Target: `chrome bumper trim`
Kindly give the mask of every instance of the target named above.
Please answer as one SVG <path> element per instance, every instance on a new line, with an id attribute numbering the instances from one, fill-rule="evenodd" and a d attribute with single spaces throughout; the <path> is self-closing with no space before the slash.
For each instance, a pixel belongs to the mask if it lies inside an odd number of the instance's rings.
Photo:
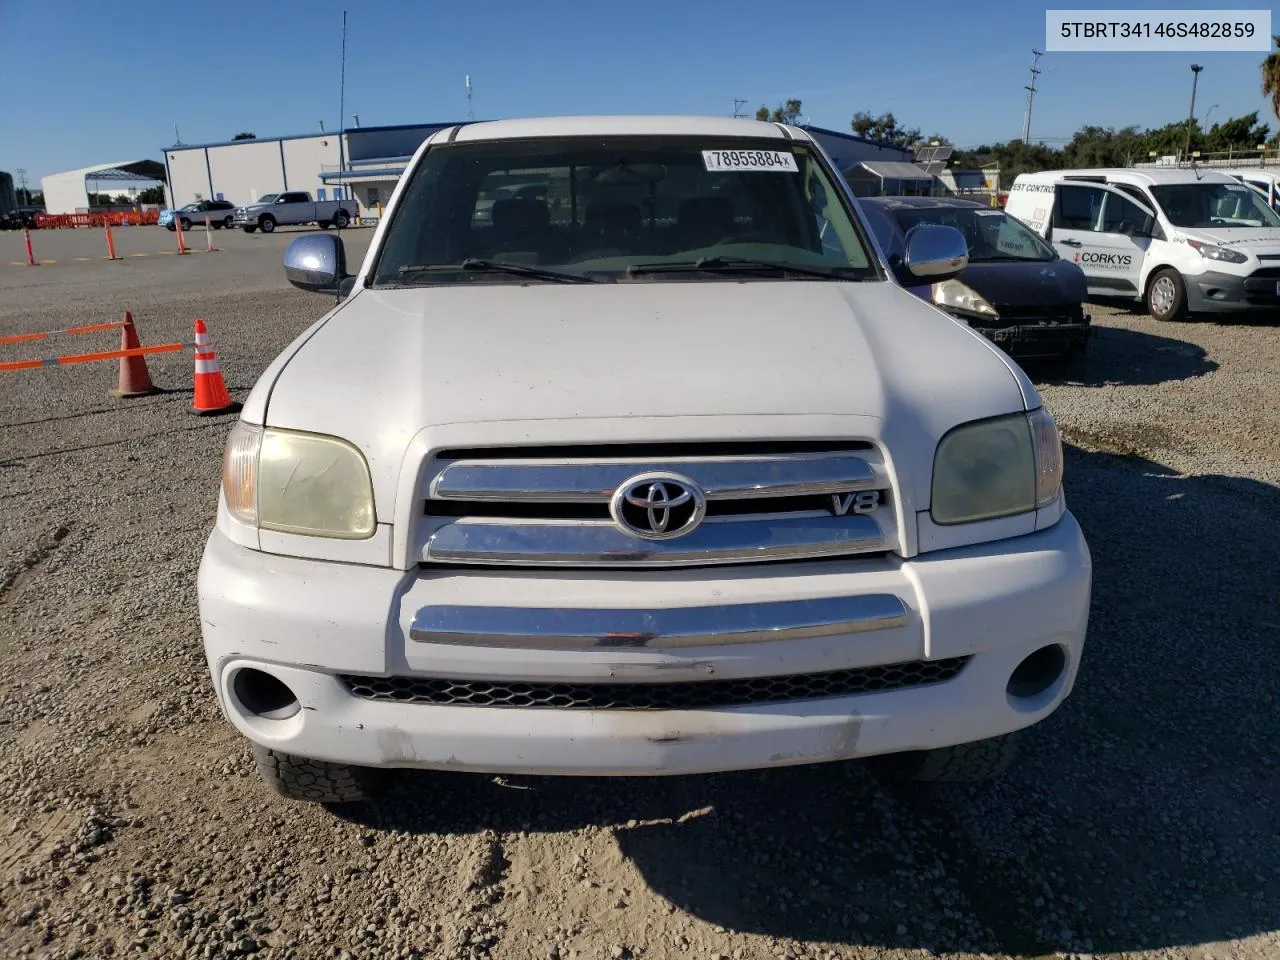
<path id="1" fill-rule="evenodd" d="M 448 465 L 430 482 L 430 499 L 471 501 L 607 503 L 619 485 L 634 476 L 656 472 L 685 473 L 698 483 L 708 500 L 785 497 L 854 492 L 877 487 L 876 471 L 863 457 L 853 454 L 801 454 L 792 455 L 588 462 L 459 460 Z"/>
<path id="2" fill-rule="evenodd" d="M 528 649 L 585 650 L 608 648 L 664 649 L 795 640 L 861 633 L 901 627 L 907 623 L 907 608 L 900 598 L 889 593 L 860 596 L 718 606 L 653 609 L 580 609 L 465 606 L 430 606 L 417 610 L 410 627 L 410 639 L 417 642 Z"/>
<path id="3" fill-rule="evenodd" d="M 466 518 L 444 524 L 431 535 L 423 550 L 423 562 L 469 564 L 547 566 L 654 566 L 699 565 L 825 558 L 887 549 L 878 521 L 868 515 L 816 516 L 777 515 L 706 521 L 689 534 L 671 540 L 651 541 L 632 538 L 607 521 L 516 521 Z"/>

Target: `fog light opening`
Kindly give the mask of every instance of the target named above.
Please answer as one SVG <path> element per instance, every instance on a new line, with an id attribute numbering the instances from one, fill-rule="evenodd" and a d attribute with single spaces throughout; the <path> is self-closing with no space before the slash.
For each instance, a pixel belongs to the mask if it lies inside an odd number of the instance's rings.
<path id="1" fill-rule="evenodd" d="M 1052 687 L 1062 675 L 1066 667 L 1067 660 L 1065 650 L 1059 645 L 1053 644 L 1038 649 L 1023 660 L 1013 672 L 1007 686 L 1008 696 L 1021 699 L 1031 699 L 1039 696 Z"/>
<path id="2" fill-rule="evenodd" d="M 232 682 L 233 692 L 243 709 L 252 716 L 273 720 L 285 720 L 297 714 L 301 708 L 299 701 L 290 688 L 279 679 L 261 670 L 245 668 L 237 671 Z"/>

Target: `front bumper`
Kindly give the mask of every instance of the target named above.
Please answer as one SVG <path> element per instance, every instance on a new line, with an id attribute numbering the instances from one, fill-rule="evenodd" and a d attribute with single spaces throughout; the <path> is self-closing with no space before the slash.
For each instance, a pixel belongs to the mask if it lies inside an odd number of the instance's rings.
<path id="1" fill-rule="evenodd" d="M 1280 313 L 1280 267 L 1264 267 L 1245 277 L 1213 271 L 1185 277 L 1188 310 L 1193 313 Z"/>
<path id="2" fill-rule="evenodd" d="M 223 714 L 245 737 L 283 752 L 354 765 L 540 774 L 679 774 L 809 763 L 952 745 L 1011 732 L 1047 717 L 1071 691 L 1087 627 L 1091 580 L 1090 556 L 1076 521 L 1067 513 L 1053 528 L 1020 538 L 930 554 L 906 562 L 893 557 L 773 567 L 595 574 L 512 571 L 400 571 L 278 557 L 235 546 L 216 530 L 208 542 L 199 574 L 200 613 L 207 657 Z M 341 676 L 453 678 L 462 682 L 667 684 L 804 674 L 968 656 L 960 675 L 944 682 L 844 696 L 694 709 L 637 710 L 395 702 L 358 697 Z M 651 648 L 628 632 L 628 643 L 573 646 L 573 636 L 539 646 L 508 637 L 501 643 L 459 635 L 441 642 L 422 629 L 424 611 L 492 607 L 578 610 L 699 608 L 708 623 L 726 606 L 725 622 L 760 604 L 873 595 L 897 600 L 896 614 L 874 627 L 820 635 L 702 637 Z M 255 712 L 237 693 L 236 673 L 248 669 L 266 671 L 291 689 L 301 709 Z M 1012 672 L 1030 653 L 1053 644 L 1066 661 L 1056 679 L 1033 696 L 1014 696 L 1007 689 Z"/>
<path id="3" fill-rule="evenodd" d="M 1081 323 L 1052 323 L 1028 324 L 1000 327 L 984 327 L 971 323 L 973 329 L 995 343 L 1013 357 L 1020 359 L 1034 359 L 1066 356 L 1083 351 L 1093 333 L 1090 317 Z"/>

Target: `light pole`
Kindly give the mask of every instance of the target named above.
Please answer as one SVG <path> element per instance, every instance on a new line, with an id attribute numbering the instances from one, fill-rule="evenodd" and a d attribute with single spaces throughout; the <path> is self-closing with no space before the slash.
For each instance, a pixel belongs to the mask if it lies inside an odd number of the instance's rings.
<path id="1" fill-rule="evenodd" d="M 1191 69 L 1193 73 L 1193 83 L 1187 131 L 1186 144 L 1184 154 L 1189 156 L 1191 143 L 1192 132 L 1194 125 L 1194 108 L 1197 84 L 1198 80 L 1198 74 L 1204 69 L 1202 65 L 1196 64 L 1192 64 Z"/>
<path id="2" fill-rule="evenodd" d="M 1206 111 L 1206 120 L 1203 129 L 1206 134 L 1210 128 L 1209 123 L 1209 117 L 1211 116 L 1212 110 L 1218 107 L 1219 105 L 1215 103 Z"/>

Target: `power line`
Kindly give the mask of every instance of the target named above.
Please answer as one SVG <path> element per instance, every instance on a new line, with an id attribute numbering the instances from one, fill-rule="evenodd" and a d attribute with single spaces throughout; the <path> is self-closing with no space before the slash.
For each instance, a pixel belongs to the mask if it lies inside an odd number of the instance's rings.
<path id="1" fill-rule="evenodd" d="M 1033 63 L 1030 69 L 1031 81 L 1025 88 L 1027 92 L 1027 99 L 1024 116 L 1022 135 L 1022 140 L 1025 144 L 1029 139 L 1032 110 L 1034 96 L 1037 91 L 1036 84 L 1036 78 L 1042 72 L 1038 67 L 1038 61 L 1044 54 L 1040 51 L 1033 48 L 1032 52 L 1034 56 Z"/>

